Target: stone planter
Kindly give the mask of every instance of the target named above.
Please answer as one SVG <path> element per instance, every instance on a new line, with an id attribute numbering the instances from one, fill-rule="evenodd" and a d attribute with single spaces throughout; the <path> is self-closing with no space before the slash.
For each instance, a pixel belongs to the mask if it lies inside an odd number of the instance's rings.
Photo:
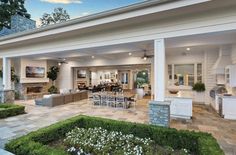
<path id="1" fill-rule="evenodd" d="M 193 96 L 193 102 L 195 102 L 201 104 L 205 104 L 205 92 L 198 92 L 194 91 Z"/>

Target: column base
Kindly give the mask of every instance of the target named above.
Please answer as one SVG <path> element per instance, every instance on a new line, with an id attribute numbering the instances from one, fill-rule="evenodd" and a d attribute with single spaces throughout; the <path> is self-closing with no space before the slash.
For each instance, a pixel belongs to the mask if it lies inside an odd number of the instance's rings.
<path id="1" fill-rule="evenodd" d="M 14 90 L 0 90 L 0 103 L 14 103 L 15 98 L 15 94 Z"/>
<path id="2" fill-rule="evenodd" d="M 170 102 L 166 101 L 160 102 L 162 101 L 150 101 L 149 104 L 149 122 L 150 124 L 159 126 L 168 127 L 170 126 Z"/>

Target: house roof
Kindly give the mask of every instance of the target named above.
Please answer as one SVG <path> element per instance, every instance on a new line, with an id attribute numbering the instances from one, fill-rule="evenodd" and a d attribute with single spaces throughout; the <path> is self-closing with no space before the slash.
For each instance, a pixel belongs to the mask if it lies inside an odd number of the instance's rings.
<path id="1" fill-rule="evenodd" d="M 86 16 L 73 19 L 67 21 L 62 23 L 59 23 L 42 27 L 35 29 L 25 31 L 9 35 L 5 36 L 0 38 L 0 41 L 8 40 L 11 39 L 27 35 L 41 32 L 50 30 L 67 26 L 77 24 L 84 23 L 90 21 L 97 20 L 95 19 L 100 19 L 111 16 L 128 12 L 137 10 L 148 7 L 152 6 L 161 5 L 167 3 L 169 3 L 175 1 L 181 1 L 179 0 L 146 0 L 146 1 L 130 5 L 123 7 L 102 12 Z"/>

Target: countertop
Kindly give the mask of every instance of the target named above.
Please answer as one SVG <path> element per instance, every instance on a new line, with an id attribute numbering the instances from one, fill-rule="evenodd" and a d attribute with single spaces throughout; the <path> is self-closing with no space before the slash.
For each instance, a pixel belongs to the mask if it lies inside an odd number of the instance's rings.
<path id="1" fill-rule="evenodd" d="M 236 96 L 225 96 L 221 94 L 217 94 L 218 97 L 230 99 L 236 99 Z"/>
<path id="2" fill-rule="evenodd" d="M 172 94 L 168 92 L 170 91 L 166 91 L 166 95 L 165 93 L 166 98 L 178 98 L 189 99 L 193 99 L 193 92 L 189 91 L 180 91 L 176 94 Z"/>

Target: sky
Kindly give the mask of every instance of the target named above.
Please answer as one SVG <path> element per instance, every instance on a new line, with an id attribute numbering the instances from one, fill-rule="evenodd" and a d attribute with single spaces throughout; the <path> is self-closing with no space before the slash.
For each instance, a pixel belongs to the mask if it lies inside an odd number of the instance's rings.
<path id="1" fill-rule="evenodd" d="M 112 9 L 117 8 L 144 1 L 145 0 L 26 0 L 25 5 L 25 6 L 27 10 L 31 15 L 31 19 L 35 20 L 39 26 L 40 22 L 40 16 L 41 18 L 44 13 L 52 13 L 54 9 L 54 8 L 61 7 L 67 10 L 68 14 L 69 14 L 71 19 L 100 12 Z"/>

